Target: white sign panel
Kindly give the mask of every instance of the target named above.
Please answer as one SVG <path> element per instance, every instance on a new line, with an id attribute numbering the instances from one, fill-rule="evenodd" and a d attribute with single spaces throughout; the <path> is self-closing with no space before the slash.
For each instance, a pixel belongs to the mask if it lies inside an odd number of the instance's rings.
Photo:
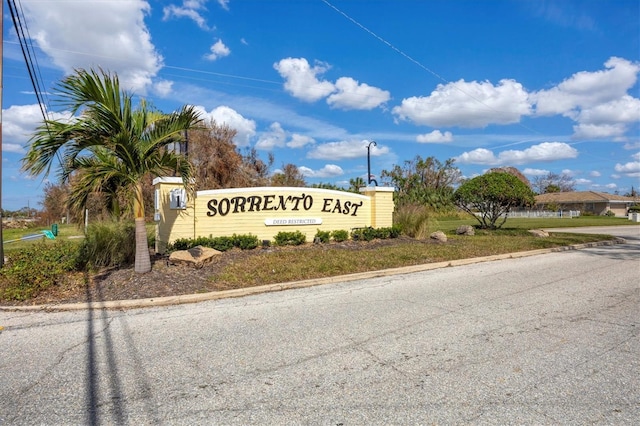
<path id="1" fill-rule="evenodd" d="M 318 225 L 322 224 L 322 218 L 269 218 L 265 220 L 265 226 L 290 226 L 313 225 Z"/>

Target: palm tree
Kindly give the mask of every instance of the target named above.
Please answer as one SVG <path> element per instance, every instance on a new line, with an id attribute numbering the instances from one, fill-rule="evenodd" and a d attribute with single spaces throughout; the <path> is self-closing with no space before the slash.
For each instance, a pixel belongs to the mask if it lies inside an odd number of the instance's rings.
<path id="1" fill-rule="evenodd" d="M 140 273 L 150 272 L 151 268 L 145 224 L 142 179 L 148 172 L 157 176 L 176 173 L 181 176 L 185 185 L 189 188 L 193 174 L 192 166 L 185 157 L 168 149 L 168 145 L 181 140 L 185 131 L 196 127 L 201 120 L 193 106 L 185 106 L 178 111 L 168 114 L 164 114 L 150 108 L 143 99 L 137 109 L 132 106 L 133 95 L 120 89 L 118 77 L 107 72 L 81 69 L 61 81 L 58 88 L 61 106 L 69 109 L 75 117 L 69 121 L 57 120 L 45 120 L 37 129 L 31 140 L 29 149 L 22 161 L 22 169 L 34 175 L 42 174 L 48 175 L 56 158 L 60 158 L 61 168 L 60 176 L 62 182 L 72 182 L 69 200 L 71 207 L 83 206 L 91 192 L 105 193 L 113 211 L 119 212 L 116 192 L 124 191 L 128 196 L 135 221 L 136 237 L 135 272 Z M 80 178 L 70 180 L 75 173 Z"/>

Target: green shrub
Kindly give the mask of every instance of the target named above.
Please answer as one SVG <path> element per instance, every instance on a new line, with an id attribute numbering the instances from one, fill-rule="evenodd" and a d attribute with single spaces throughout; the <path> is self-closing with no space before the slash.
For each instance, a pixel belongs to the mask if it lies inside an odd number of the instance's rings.
<path id="1" fill-rule="evenodd" d="M 222 252 L 227 251 L 235 247 L 245 250 L 255 249 L 259 245 L 259 241 L 257 236 L 249 234 L 241 235 L 233 234 L 233 236 L 203 237 L 204 236 L 189 239 L 185 238 L 175 240 L 174 243 L 169 245 L 168 250 L 170 251 L 187 250 L 197 246 L 201 246 L 211 248 Z"/>
<path id="2" fill-rule="evenodd" d="M 200 245 L 202 246 L 211 248 L 222 252 L 227 251 L 234 248 L 234 238 L 226 236 L 218 236 L 220 237 L 208 238 L 204 238 L 199 241 L 196 238 L 196 243 L 193 247 Z"/>
<path id="3" fill-rule="evenodd" d="M 386 227 L 376 228 L 375 230 L 376 234 L 376 238 L 383 239 L 388 239 L 397 238 L 400 236 L 401 232 L 399 226 L 393 225 L 395 226 L 390 227 Z"/>
<path id="4" fill-rule="evenodd" d="M 640 212 L 640 205 L 631 205 L 633 206 L 629 207 L 629 213 L 635 213 Z"/>
<path id="5" fill-rule="evenodd" d="M 336 242 L 342 242 L 348 240 L 349 236 L 349 235 L 348 231 L 344 230 L 333 230 L 330 235 L 332 239 Z"/>
<path id="6" fill-rule="evenodd" d="M 371 228 L 373 227 L 360 228 L 354 229 L 351 233 L 351 238 L 355 241 L 370 241 L 374 239 L 384 239 L 397 238 L 401 234 L 399 226 L 395 225 L 391 227 Z"/>
<path id="7" fill-rule="evenodd" d="M 314 237 L 314 242 L 318 241 L 319 242 L 324 243 L 328 243 L 330 240 L 331 232 L 329 231 L 322 231 L 318 228 L 317 232 Z"/>
<path id="8" fill-rule="evenodd" d="M 615 216 L 615 213 L 613 211 L 609 210 L 605 213 L 605 216 L 611 217 Z"/>
<path id="9" fill-rule="evenodd" d="M 300 245 L 306 243 L 306 235 L 299 231 L 289 232 L 282 231 L 277 234 L 274 238 L 275 244 L 280 246 L 289 245 Z"/>
<path id="10" fill-rule="evenodd" d="M 129 265 L 133 264 L 135 260 L 135 226 L 133 222 L 103 222 L 90 225 L 87 229 L 83 243 L 80 252 L 80 264 L 85 267 L 95 268 L 96 267 L 107 267 Z"/>
<path id="11" fill-rule="evenodd" d="M 250 234 L 242 235 L 238 235 L 234 234 L 232 237 L 233 242 L 233 246 L 239 248 L 243 250 L 248 250 L 255 249 L 260 244 L 258 237 L 255 235 Z"/>
<path id="12" fill-rule="evenodd" d="M 355 241 L 370 241 L 376 238 L 377 233 L 375 229 L 371 227 L 366 227 L 364 228 L 359 228 L 352 230 L 351 235 L 351 239 Z"/>
<path id="13" fill-rule="evenodd" d="M 52 243 L 43 241 L 12 253 L 8 257 L 7 263 L 0 271 L 0 299 L 11 300 L 24 300 L 34 297 L 40 292 L 58 283 L 66 273 L 78 269 L 79 248 L 77 243 L 61 240 Z"/>

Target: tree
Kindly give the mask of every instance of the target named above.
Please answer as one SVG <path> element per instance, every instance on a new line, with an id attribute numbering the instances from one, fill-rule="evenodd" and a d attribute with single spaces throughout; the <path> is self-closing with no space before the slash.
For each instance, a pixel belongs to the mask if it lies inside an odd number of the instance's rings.
<path id="1" fill-rule="evenodd" d="M 181 141 L 186 131 L 197 126 L 200 121 L 199 115 L 191 105 L 169 114 L 164 114 L 151 108 L 143 99 L 137 107 L 132 106 L 133 95 L 120 89 L 118 76 L 107 72 L 81 69 L 59 82 L 58 89 L 60 104 L 74 114 L 81 113 L 71 121 L 47 120 L 39 126 L 31 140 L 29 149 L 22 161 L 23 169 L 33 175 L 48 174 L 56 158 L 61 155 L 61 183 L 70 183 L 72 175 L 77 174 L 70 191 L 68 204 L 78 206 L 86 202 L 90 195 L 96 193 L 106 194 L 112 201 L 122 194 L 126 194 L 135 222 L 135 271 L 140 274 L 151 270 L 145 223 L 143 180 L 148 174 L 160 176 L 175 173 L 182 177 L 184 184 L 191 190 L 192 165 L 181 155 L 168 148 Z"/>
<path id="2" fill-rule="evenodd" d="M 259 158 L 255 149 L 248 149 L 244 155 L 238 150 L 233 141 L 237 131 L 225 124 L 221 125 L 218 124 L 212 119 L 204 128 L 191 131 L 188 134 L 189 145 L 187 154 L 190 162 L 195 166 L 196 190 L 228 188 L 264 186 L 269 182 L 268 171 L 274 159 L 270 154 L 269 165 Z"/>
<path id="3" fill-rule="evenodd" d="M 281 172 L 274 173 L 274 174 L 271 178 L 271 186 L 282 187 L 304 187 L 306 184 L 304 176 L 300 171 L 294 164 L 290 163 L 283 165 Z"/>
<path id="4" fill-rule="evenodd" d="M 454 185 L 461 180 L 461 172 L 454 165 L 455 159 L 448 159 L 444 164 L 434 157 L 423 159 L 418 155 L 412 160 L 405 161 L 403 166 L 396 165 L 389 171 L 385 170 L 381 171 L 381 177 L 397 189 L 396 200 L 397 205 L 410 204 L 417 204 L 426 205 L 436 210 L 445 209 L 452 206 L 452 197 Z"/>
<path id="5" fill-rule="evenodd" d="M 47 182 L 44 187 L 43 193 L 42 210 L 42 218 L 45 223 L 50 224 L 59 221 L 67 214 L 66 201 L 68 190 L 68 185 L 57 185 L 50 182 Z"/>
<path id="6" fill-rule="evenodd" d="M 363 178 L 359 176 L 358 177 L 350 179 L 349 182 L 349 186 L 348 191 L 350 192 L 359 193 L 359 189 L 363 187 L 368 186 L 367 185 Z"/>
<path id="7" fill-rule="evenodd" d="M 513 207 L 531 205 L 535 202 L 535 195 L 531 189 L 514 175 L 502 172 L 494 172 L 478 176 L 463 183 L 454 193 L 454 201 L 458 207 L 472 215 L 480 224 L 483 229 L 494 229 L 499 228 L 506 222 L 508 213 Z M 497 223 L 502 217 L 502 222 Z"/>
<path id="8" fill-rule="evenodd" d="M 489 169 L 488 172 L 502 172 L 511 174 L 515 176 L 529 187 L 531 188 L 531 183 L 525 175 L 520 172 L 517 168 L 509 166 L 503 166 L 505 167 L 501 167 L 493 168 Z"/>
<path id="9" fill-rule="evenodd" d="M 532 184 L 532 188 L 539 194 L 558 192 L 570 192 L 575 191 L 575 187 L 576 183 L 570 175 L 564 173 L 558 174 L 549 171 L 548 175 L 535 177 Z"/>

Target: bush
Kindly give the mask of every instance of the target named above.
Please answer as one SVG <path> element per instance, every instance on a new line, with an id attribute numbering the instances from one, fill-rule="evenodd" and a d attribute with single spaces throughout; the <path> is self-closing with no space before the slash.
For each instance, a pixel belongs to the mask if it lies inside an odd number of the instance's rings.
<path id="1" fill-rule="evenodd" d="M 129 265 L 133 264 L 135 260 L 135 225 L 131 222 L 103 222 L 90 225 L 87 229 L 80 253 L 79 263 L 84 267 L 94 268 L 99 267 L 107 267 Z"/>
<path id="2" fill-rule="evenodd" d="M 43 241 L 12 253 L 8 257 L 8 262 L 0 271 L 0 299 L 11 300 L 24 300 L 34 297 L 40 292 L 58 283 L 66 273 L 78 269 L 79 248 L 77 244 L 69 241 L 58 240 L 54 243 Z"/>
<path id="3" fill-rule="evenodd" d="M 628 209 L 629 213 L 640 213 L 640 205 L 633 205 Z"/>
<path id="4" fill-rule="evenodd" d="M 396 225 L 390 227 L 375 228 L 376 234 L 376 238 L 383 239 L 388 239 L 397 238 L 400 236 L 401 232 L 400 227 Z"/>
<path id="5" fill-rule="evenodd" d="M 242 235 L 236 235 L 235 233 L 232 237 L 233 242 L 233 246 L 239 248 L 243 250 L 248 250 L 255 249 L 260 244 L 258 237 L 254 235 L 250 234 Z"/>
<path id="6" fill-rule="evenodd" d="M 354 229 L 351 234 L 351 238 L 355 241 L 370 241 L 374 239 L 384 239 L 397 238 L 401 234 L 400 229 L 397 225 L 392 227 L 388 227 L 374 228 L 370 227 Z"/>
<path id="7" fill-rule="evenodd" d="M 322 231 L 318 229 L 316 234 L 314 237 L 314 242 L 327 243 L 330 241 L 330 237 L 331 233 L 330 231 Z"/>
<path id="8" fill-rule="evenodd" d="M 331 238 L 336 242 L 342 242 L 348 240 L 349 236 L 349 235 L 348 231 L 344 230 L 335 230 L 331 232 Z"/>
<path id="9" fill-rule="evenodd" d="M 613 211 L 609 210 L 605 213 L 605 216 L 611 217 L 615 216 L 615 213 Z"/>
<path id="10" fill-rule="evenodd" d="M 205 237 L 200 237 L 188 239 L 184 238 L 175 240 L 173 244 L 169 245 L 168 250 L 170 251 L 187 250 L 197 246 L 201 246 L 211 248 L 222 252 L 227 251 L 235 247 L 244 250 L 248 250 L 256 248 L 259 244 L 258 236 L 247 234 L 241 235 L 233 234 L 233 236 Z"/>
<path id="11" fill-rule="evenodd" d="M 351 236 L 352 240 L 357 241 L 370 241 L 376 238 L 376 232 L 374 228 L 370 227 L 363 228 L 359 228 L 355 229 L 351 232 Z"/>
<path id="12" fill-rule="evenodd" d="M 302 232 L 298 231 L 290 232 L 286 232 L 282 231 L 277 234 L 274 238 L 275 244 L 280 246 L 289 245 L 300 245 L 306 243 L 306 236 Z"/>

